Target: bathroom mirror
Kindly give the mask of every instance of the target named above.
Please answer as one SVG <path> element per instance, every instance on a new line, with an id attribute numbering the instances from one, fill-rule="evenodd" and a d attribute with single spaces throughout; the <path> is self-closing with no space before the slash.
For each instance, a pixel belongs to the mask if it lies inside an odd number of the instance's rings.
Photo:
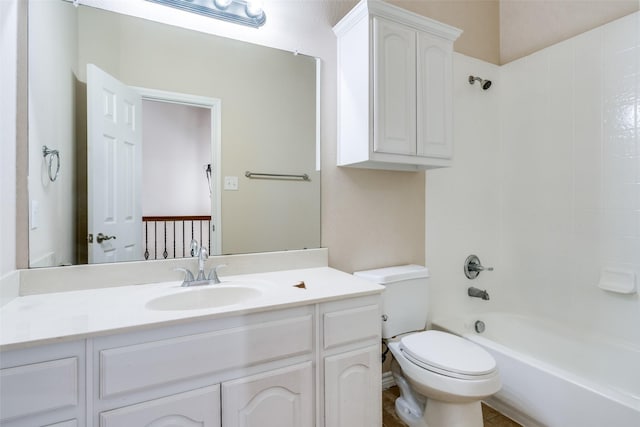
<path id="1" fill-rule="evenodd" d="M 320 174 L 317 164 L 316 58 L 216 36 L 86 6 L 75 7 L 67 1 L 29 1 L 29 267 L 53 266 L 101 262 L 188 257 L 192 238 L 208 247 L 213 254 L 251 253 L 320 247 Z M 87 64 L 139 94 L 141 101 L 140 108 L 125 111 L 125 123 L 135 119 L 135 128 L 142 131 L 141 148 L 129 151 L 105 148 L 106 134 L 91 135 L 95 120 L 86 118 L 95 108 L 87 104 Z M 118 218 L 137 222 L 133 233 L 117 227 L 106 228 Z M 102 115 L 120 115 L 119 110 L 111 110 L 106 96 L 97 103 Z M 107 186 L 110 179 L 123 183 L 124 189 Z M 135 244 L 127 246 L 126 233 L 134 235 Z M 103 256 L 92 255 L 92 248 L 102 249 Z M 122 242 L 124 256 L 114 249 Z"/>

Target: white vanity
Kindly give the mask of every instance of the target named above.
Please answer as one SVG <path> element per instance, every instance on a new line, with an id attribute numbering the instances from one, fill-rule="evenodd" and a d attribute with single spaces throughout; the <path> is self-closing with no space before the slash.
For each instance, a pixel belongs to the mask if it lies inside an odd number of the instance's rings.
<path id="1" fill-rule="evenodd" d="M 181 288 L 178 281 L 39 294 L 15 298 L 0 309 L 0 399 L 0 424 L 7 427 L 24 426 L 225 426 L 295 427 L 316 426 L 381 426 L 380 287 L 325 266 L 260 273 L 222 276 L 223 286 L 253 288 L 259 291 L 239 303 L 215 307 L 180 310 L 157 309 L 150 301 L 179 293 L 198 292 L 197 288 Z"/>

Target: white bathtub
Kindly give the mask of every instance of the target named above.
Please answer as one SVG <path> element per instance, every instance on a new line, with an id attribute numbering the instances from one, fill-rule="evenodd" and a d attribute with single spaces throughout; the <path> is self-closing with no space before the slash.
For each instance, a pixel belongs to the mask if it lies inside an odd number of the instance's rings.
<path id="1" fill-rule="evenodd" d="M 485 347 L 497 361 L 503 383 L 502 390 L 488 400 L 488 404 L 526 426 L 573 427 L 640 427 L 640 347 L 578 332 L 562 325 L 546 320 L 506 313 L 487 313 L 470 317 L 452 317 L 433 320 L 433 327 L 460 335 Z M 475 333 L 474 326 L 476 320 L 484 321 L 486 329 L 483 333 Z"/>

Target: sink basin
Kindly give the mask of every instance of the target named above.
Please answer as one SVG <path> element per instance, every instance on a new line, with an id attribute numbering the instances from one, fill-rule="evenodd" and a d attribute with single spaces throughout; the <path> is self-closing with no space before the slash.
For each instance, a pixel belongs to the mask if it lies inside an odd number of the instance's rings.
<path id="1" fill-rule="evenodd" d="M 146 305 L 148 309 L 161 311 L 180 310 L 192 310 L 214 308 L 241 303 L 257 297 L 261 295 L 260 291 L 254 288 L 241 286 L 214 286 L 212 287 L 187 289 L 176 293 L 159 297 L 149 301 Z"/>

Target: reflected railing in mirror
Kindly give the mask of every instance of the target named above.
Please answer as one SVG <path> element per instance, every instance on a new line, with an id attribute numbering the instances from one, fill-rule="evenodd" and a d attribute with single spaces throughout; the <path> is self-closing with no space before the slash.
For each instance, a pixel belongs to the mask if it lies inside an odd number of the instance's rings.
<path id="1" fill-rule="evenodd" d="M 197 240 L 202 247 L 208 248 L 208 252 L 211 253 L 211 235 L 212 227 L 211 216 L 143 216 L 144 260 L 151 260 L 192 257 L 190 246 L 193 239 Z"/>

